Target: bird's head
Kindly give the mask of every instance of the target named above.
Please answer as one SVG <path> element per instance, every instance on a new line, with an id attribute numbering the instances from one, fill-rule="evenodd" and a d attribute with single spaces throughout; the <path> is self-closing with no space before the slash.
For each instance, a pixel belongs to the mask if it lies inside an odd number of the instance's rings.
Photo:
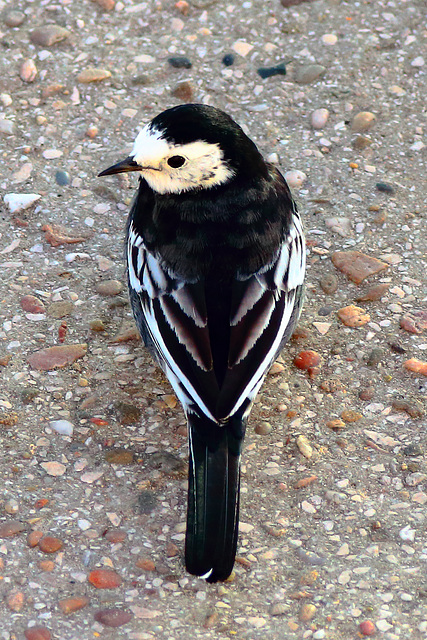
<path id="1" fill-rule="evenodd" d="M 266 168 L 261 155 L 254 144 L 232 118 L 222 111 L 213 107 L 199 104 L 185 104 L 166 110 L 157 116 L 141 130 L 135 140 L 132 152 L 129 157 L 101 172 L 100 176 L 132 171 L 140 172 L 151 188 L 161 194 L 186 192 L 192 190 L 207 189 L 227 183 L 236 177 L 265 174 Z"/>

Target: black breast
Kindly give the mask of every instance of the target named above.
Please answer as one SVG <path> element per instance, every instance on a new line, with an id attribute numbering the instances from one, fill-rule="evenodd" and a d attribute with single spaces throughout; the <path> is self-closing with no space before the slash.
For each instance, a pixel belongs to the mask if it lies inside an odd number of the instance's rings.
<path id="1" fill-rule="evenodd" d="M 292 201 L 285 181 L 278 172 L 272 171 L 268 179 L 263 178 L 242 184 L 236 181 L 215 188 L 170 195 L 156 194 L 144 180 L 140 181 L 139 190 L 130 214 L 134 227 L 143 238 L 147 249 L 160 254 L 169 268 L 182 277 L 190 279 L 215 275 L 222 280 L 232 279 L 238 274 L 252 273 L 271 261 L 288 230 L 292 213 Z"/>

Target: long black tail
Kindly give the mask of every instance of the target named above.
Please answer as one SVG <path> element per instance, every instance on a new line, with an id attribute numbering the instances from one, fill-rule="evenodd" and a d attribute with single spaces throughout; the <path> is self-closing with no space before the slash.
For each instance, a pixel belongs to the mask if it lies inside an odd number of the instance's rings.
<path id="1" fill-rule="evenodd" d="M 226 579 L 232 571 L 236 553 L 239 517 L 240 456 L 245 427 L 241 418 L 233 417 L 225 426 L 219 426 L 205 418 L 189 413 L 188 422 L 190 451 L 187 522 L 185 555 L 186 567 L 189 573 L 205 577 L 210 583 Z"/>

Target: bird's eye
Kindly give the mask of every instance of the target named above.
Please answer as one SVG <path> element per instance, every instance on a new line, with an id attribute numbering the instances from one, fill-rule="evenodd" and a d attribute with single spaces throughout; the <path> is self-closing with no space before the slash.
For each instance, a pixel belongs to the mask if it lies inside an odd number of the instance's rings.
<path id="1" fill-rule="evenodd" d="M 182 166 L 183 166 L 186 161 L 186 159 L 182 156 L 177 155 L 169 158 L 168 157 L 167 163 L 173 168 L 178 168 Z"/>

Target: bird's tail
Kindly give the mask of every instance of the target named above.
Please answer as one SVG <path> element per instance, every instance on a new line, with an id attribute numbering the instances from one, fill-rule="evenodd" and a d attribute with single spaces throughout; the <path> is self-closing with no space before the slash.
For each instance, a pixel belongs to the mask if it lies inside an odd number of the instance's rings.
<path id="1" fill-rule="evenodd" d="M 239 515 L 240 463 L 241 447 L 245 429 L 244 420 L 233 416 L 226 425 L 220 426 L 203 417 L 189 413 L 188 418 L 189 440 L 190 450 L 187 523 L 185 551 L 186 567 L 189 573 L 205 577 L 210 583 L 226 579 L 231 573 L 234 563 L 237 544 Z"/>

